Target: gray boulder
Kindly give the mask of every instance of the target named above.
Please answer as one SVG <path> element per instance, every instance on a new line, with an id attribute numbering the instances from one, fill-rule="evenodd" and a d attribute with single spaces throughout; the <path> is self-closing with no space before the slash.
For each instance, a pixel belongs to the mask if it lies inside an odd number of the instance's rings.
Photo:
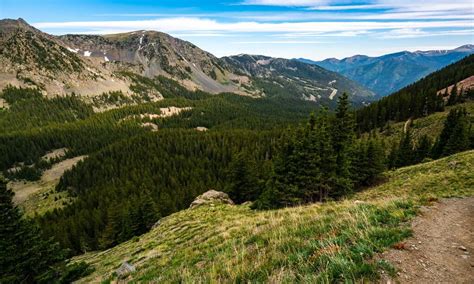
<path id="1" fill-rule="evenodd" d="M 214 190 L 210 190 L 200 195 L 191 203 L 190 208 L 194 208 L 203 205 L 227 204 L 233 205 L 234 203 L 229 197 L 226 193 Z"/>
<path id="2" fill-rule="evenodd" d="M 135 272 L 135 266 L 125 261 L 126 262 L 123 262 L 121 266 L 115 271 L 119 279 L 120 278 L 124 278 L 126 277 L 133 272 Z"/>

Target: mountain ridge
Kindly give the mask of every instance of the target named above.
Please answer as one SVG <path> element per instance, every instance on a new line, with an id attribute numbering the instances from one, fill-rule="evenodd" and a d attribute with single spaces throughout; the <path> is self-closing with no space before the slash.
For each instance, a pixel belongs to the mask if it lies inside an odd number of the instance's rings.
<path id="1" fill-rule="evenodd" d="M 413 52 L 407 51 L 402 51 L 375 57 L 363 55 L 356 55 L 342 59 L 330 58 L 320 61 L 316 61 L 300 58 L 298 60 L 311 64 L 315 64 L 327 69 L 337 72 L 359 83 L 373 91 L 379 96 L 384 96 L 394 92 L 416 81 L 429 74 L 461 59 L 470 54 L 474 53 L 474 45 L 470 44 L 466 44 L 451 50 L 439 50 L 417 51 Z"/>
<path id="2" fill-rule="evenodd" d="M 22 19 L 5 19 L 0 21 L 0 34 L 5 41 L 14 39 L 20 34 L 21 42 L 16 41 L 7 46 L 0 46 L 0 62 L 4 63 L 0 73 L 0 89 L 10 85 L 21 87 L 35 86 L 50 95 L 61 95 L 74 93 L 82 95 L 94 96 L 113 91 L 119 91 L 130 96 L 139 95 L 161 100 L 162 96 L 158 91 L 151 94 L 136 94 L 133 85 L 137 75 L 154 81 L 158 75 L 174 80 L 189 90 L 201 90 L 210 94 L 229 93 L 254 97 L 263 97 L 274 92 L 281 93 L 285 92 L 284 96 L 324 104 L 329 104 L 344 91 L 349 92 L 357 105 L 373 99 L 373 93 L 358 84 L 336 73 L 286 59 L 270 58 L 278 66 L 277 71 L 263 68 L 252 74 L 243 70 L 241 62 L 217 57 L 191 43 L 157 31 L 147 31 L 143 30 L 116 34 L 98 35 L 78 35 L 70 34 L 58 36 L 49 35 L 29 25 Z M 306 73 L 307 78 L 311 77 L 311 83 L 301 81 L 292 69 L 295 64 Z M 291 83 L 292 87 L 286 90 L 274 82 L 280 80 Z M 21 52 L 15 59 L 11 56 Z M 267 78 L 261 77 L 264 72 Z"/>

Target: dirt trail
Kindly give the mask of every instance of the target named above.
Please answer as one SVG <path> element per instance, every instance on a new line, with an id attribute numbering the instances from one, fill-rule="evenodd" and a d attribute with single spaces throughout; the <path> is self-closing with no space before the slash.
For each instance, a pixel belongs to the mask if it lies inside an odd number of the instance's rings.
<path id="1" fill-rule="evenodd" d="M 421 216 L 416 218 L 412 224 L 414 235 L 404 243 L 405 249 L 399 250 L 393 249 L 382 254 L 381 258 L 386 260 L 393 264 L 398 270 L 397 279 L 386 279 L 382 282 L 389 283 L 397 282 L 404 283 L 474 283 L 474 232 L 474 197 L 469 198 L 443 200 L 431 207 L 423 208 Z"/>

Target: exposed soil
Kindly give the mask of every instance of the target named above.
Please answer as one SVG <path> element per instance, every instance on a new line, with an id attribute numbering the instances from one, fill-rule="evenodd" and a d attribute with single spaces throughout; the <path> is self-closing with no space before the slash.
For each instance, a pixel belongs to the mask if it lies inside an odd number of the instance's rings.
<path id="1" fill-rule="evenodd" d="M 474 197 L 443 200 L 433 206 L 423 208 L 421 216 L 416 218 L 412 224 L 413 237 L 403 243 L 397 245 L 398 249 L 393 249 L 381 254 L 380 258 L 388 261 L 394 265 L 398 271 L 396 279 L 384 278 L 383 282 L 390 283 L 394 282 L 407 283 L 474 283 L 474 231 Z"/>

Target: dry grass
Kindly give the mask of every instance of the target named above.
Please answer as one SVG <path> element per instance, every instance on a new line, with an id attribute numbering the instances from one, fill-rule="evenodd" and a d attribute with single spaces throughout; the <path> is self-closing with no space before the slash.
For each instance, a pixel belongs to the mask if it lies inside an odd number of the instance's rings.
<path id="1" fill-rule="evenodd" d="M 39 181 L 19 181 L 9 182 L 6 186 L 15 193 L 13 201 L 21 207 L 28 216 L 32 216 L 36 214 L 42 214 L 50 210 L 61 207 L 70 201 L 67 192 L 56 192 L 55 188 L 64 172 L 85 158 L 85 156 L 80 156 L 68 159 L 67 159 L 55 164 L 49 169 L 45 171 Z"/>
<path id="2" fill-rule="evenodd" d="M 466 196 L 474 194 L 474 176 L 472 172 L 474 161 L 474 150 L 433 162 L 401 169 L 388 174 L 388 182 L 340 202 L 310 205 L 263 212 L 253 211 L 247 206 L 206 206 L 182 211 L 165 218 L 160 225 L 148 233 L 103 252 L 93 252 L 75 258 L 74 261 L 85 261 L 93 265 L 96 271 L 81 282 L 108 281 L 117 278 L 113 271 L 124 261 L 128 261 L 136 266 L 138 270 L 127 279 L 132 282 L 184 282 L 188 283 L 211 282 L 271 282 L 276 283 L 353 281 L 376 280 L 380 269 L 390 271 L 389 264 L 373 261 L 373 255 L 399 243 L 411 234 L 408 222 L 417 212 L 418 207 L 438 198 L 453 196 Z"/>

